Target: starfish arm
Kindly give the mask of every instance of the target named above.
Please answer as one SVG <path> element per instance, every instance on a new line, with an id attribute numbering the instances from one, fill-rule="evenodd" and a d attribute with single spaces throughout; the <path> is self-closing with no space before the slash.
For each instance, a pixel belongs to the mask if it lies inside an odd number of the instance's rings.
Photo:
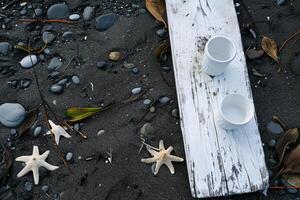
<path id="1" fill-rule="evenodd" d="M 174 167 L 171 161 L 170 160 L 166 160 L 164 163 L 169 169 L 172 175 L 173 173 L 174 175 L 175 171 Z"/>
<path id="2" fill-rule="evenodd" d="M 169 147 L 168 148 L 166 151 L 167 154 L 169 154 L 173 151 L 173 147 L 171 146 Z"/>
<path id="3" fill-rule="evenodd" d="M 55 143 L 58 145 L 59 144 L 60 136 L 59 134 L 54 134 L 55 139 Z"/>
<path id="4" fill-rule="evenodd" d="M 33 146 L 33 152 L 32 156 L 36 156 L 35 157 L 39 156 L 39 151 L 38 146 Z"/>
<path id="5" fill-rule="evenodd" d="M 40 156 L 40 159 L 45 160 L 48 156 L 50 152 L 49 150 L 45 152 Z"/>
<path id="6" fill-rule="evenodd" d="M 167 159 L 171 160 L 170 161 L 178 162 L 182 162 L 185 160 L 182 158 L 177 156 L 171 155 L 167 155 Z"/>
<path id="7" fill-rule="evenodd" d="M 52 120 L 48 120 L 49 123 L 51 127 L 51 129 L 53 129 L 58 125 L 54 124 L 54 122 Z"/>
<path id="8" fill-rule="evenodd" d="M 53 171 L 59 168 L 58 166 L 55 166 L 48 163 L 44 161 L 41 161 L 40 167 L 41 166 L 42 166 L 51 171 Z"/>
<path id="9" fill-rule="evenodd" d="M 160 140 L 159 143 L 159 148 L 160 150 L 164 150 L 165 149 L 164 145 L 163 140 Z"/>
<path id="10" fill-rule="evenodd" d="M 153 157 L 151 158 L 141 159 L 141 162 L 148 163 L 153 163 L 157 161 L 157 157 Z"/>
<path id="11" fill-rule="evenodd" d="M 21 177 L 28 173 L 31 169 L 32 166 L 28 164 L 28 165 L 25 166 L 17 175 L 17 177 Z"/>
<path id="12" fill-rule="evenodd" d="M 30 160 L 32 156 L 22 156 L 18 157 L 14 160 L 17 161 L 28 163 Z"/>
<path id="13" fill-rule="evenodd" d="M 61 135 L 67 138 L 71 138 L 71 136 L 65 131 L 66 130 L 61 127 L 60 126 L 58 130 L 60 134 Z"/>
<path id="14" fill-rule="evenodd" d="M 46 132 L 46 135 L 51 135 L 52 133 L 50 130 Z"/>
<path id="15" fill-rule="evenodd" d="M 151 147 L 147 147 L 148 152 L 153 156 L 156 156 L 160 153 L 155 151 L 156 150 L 151 149 Z"/>
<path id="16" fill-rule="evenodd" d="M 159 171 L 160 168 L 164 162 L 162 161 L 164 160 L 159 159 L 161 160 L 157 160 L 154 172 L 154 175 L 157 175 Z"/>
<path id="17" fill-rule="evenodd" d="M 38 167 L 35 167 L 32 169 L 34 181 L 35 185 L 38 185 L 39 181 L 39 171 Z"/>

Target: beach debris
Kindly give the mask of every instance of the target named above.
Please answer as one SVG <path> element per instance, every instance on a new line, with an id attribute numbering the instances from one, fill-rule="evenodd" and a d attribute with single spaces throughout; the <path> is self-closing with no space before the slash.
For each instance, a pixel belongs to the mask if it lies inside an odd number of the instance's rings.
<path id="1" fill-rule="evenodd" d="M 168 39 L 161 41 L 158 47 L 155 48 L 154 52 L 158 61 L 163 61 L 166 54 L 170 52 L 171 50 L 170 43 L 169 39 Z"/>
<path id="2" fill-rule="evenodd" d="M 50 129 L 46 134 L 46 135 L 50 135 L 54 134 L 55 141 L 58 146 L 60 138 L 62 136 L 66 138 L 71 138 L 71 137 L 65 130 L 62 126 L 54 124 L 51 120 L 48 120 L 49 123 L 51 127 L 51 131 Z"/>
<path id="3" fill-rule="evenodd" d="M 95 114 L 101 111 L 106 108 L 96 107 L 70 107 L 72 108 L 68 108 L 64 113 L 64 115 L 70 118 L 68 121 L 69 122 L 75 122 L 80 121 L 89 117 L 90 117 Z"/>
<path id="4" fill-rule="evenodd" d="M 147 9 L 152 15 L 155 19 L 164 24 L 165 27 L 167 27 L 166 13 L 165 2 L 162 0 L 146 0 L 146 7 Z"/>
<path id="5" fill-rule="evenodd" d="M 263 37 L 261 42 L 261 46 L 262 48 L 266 53 L 267 54 L 274 60 L 278 63 L 279 61 L 279 59 L 277 55 L 277 43 L 272 39 L 268 37 L 264 36 Z"/>
<path id="6" fill-rule="evenodd" d="M 45 161 L 48 156 L 50 152 L 49 150 L 40 155 L 39 152 L 38 146 L 33 146 L 33 154 L 30 156 L 21 156 L 16 158 L 15 160 L 21 162 L 25 162 L 26 166 L 17 174 L 17 177 L 21 177 L 28 173 L 30 171 L 32 171 L 33 172 L 34 182 L 37 186 L 39 182 L 39 168 L 42 167 L 46 168 L 48 170 L 53 171 L 59 168 L 60 167 L 56 166 L 50 164 Z"/>
<path id="7" fill-rule="evenodd" d="M 176 173 L 173 165 L 172 162 L 183 162 L 184 160 L 185 159 L 169 154 L 173 151 L 173 147 L 171 146 L 166 149 L 165 149 L 164 145 L 163 140 L 160 140 L 159 145 L 159 149 L 154 148 L 149 146 L 150 145 L 146 145 L 148 151 L 153 157 L 151 158 L 141 159 L 142 162 L 147 163 L 155 163 L 154 175 L 158 174 L 160 167 L 164 164 L 168 167 L 171 173 L 172 174 Z"/>

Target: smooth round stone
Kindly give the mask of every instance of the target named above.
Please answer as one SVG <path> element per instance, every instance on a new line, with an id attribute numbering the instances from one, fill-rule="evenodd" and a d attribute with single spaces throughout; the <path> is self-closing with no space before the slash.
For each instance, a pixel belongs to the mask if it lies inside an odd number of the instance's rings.
<path id="1" fill-rule="evenodd" d="M 40 8 L 36 8 L 34 11 L 35 15 L 38 17 L 39 17 L 43 14 L 43 10 Z"/>
<path id="2" fill-rule="evenodd" d="M 21 16 L 22 15 L 26 15 L 27 14 L 27 10 L 23 9 L 20 11 Z"/>
<path id="3" fill-rule="evenodd" d="M 123 64 L 123 67 L 129 69 L 131 69 L 135 67 L 135 64 L 133 63 L 127 63 L 127 62 Z"/>
<path id="4" fill-rule="evenodd" d="M 32 81 L 31 79 L 25 78 L 21 80 L 20 83 L 20 87 L 21 89 L 25 89 L 29 87 L 31 85 Z"/>
<path id="5" fill-rule="evenodd" d="M 173 117 L 178 118 L 179 116 L 178 108 L 177 110 L 176 108 L 172 110 L 171 113 Z"/>
<path id="6" fill-rule="evenodd" d="M 68 6 L 64 3 L 57 3 L 59 4 L 55 4 L 49 7 L 47 11 L 47 18 L 50 19 L 62 19 L 68 16 L 69 16 L 69 10 Z"/>
<path id="7" fill-rule="evenodd" d="M 52 48 L 48 47 L 46 48 L 45 48 L 43 52 L 47 55 L 50 56 L 52 56 L 54 54 L 54 50 Z"/>
<path id="8" fill-rule="evenodd" d="M 143 102 L 144 105 L 149 106 L 150 105 L 152 101 L 149 99 L 145 99 Z"/>
<path id="9" fill-rule="evenodd" d="M 73 153 L 72 152 L 68 152 L 66 155 L 66 159 L 67 161 L 71 161 L 73 157 Z"/>
<path id="10" fill-rule="evenodd" d="M 131 91 L 133 95 L 136 95 L 140 93 L 142 89 L 141 87 L 137 87 L 137 88 L 132 89 L 132 91 Z"/>
<path id="11" fill-rule="evenodd" d="M 45 61 L 45 59 L 46 59 L 44 54 L 40 54 L 39 57 L 40 60 Z"/>
<path id="12" fill-rule="evenodd" d="M 83 19 L 87 21 L 91 20 L 94 14 L 94 8 L 90 6 L 89 6 L 85 7 L 85 8 L 83 12 Z"/>
<path id="13" fill-rule="evenodd" d="M 66 78 L 62 79 L 55 84 L 57 84 L 63 86 L 69 81 L 67 80 L 69 79 Z"/>
<path id="14" fill-rule="evenodd" d="M 135 75 L 136 74 L 139 72 L 139 69 L 135 67 L 135 68 L 132 69 L 132 71 Z"/>
<path id="15" fill-rule="evenodd" d="M 163 104 L 167 104 L 170 100 L 170 98 L 166 96 L 162 97 L 160 97 L 159 100 L 160 103 Z"/>
<path id="16" fill-rule="evenodd" d="M 38 60 L 36 55 L 32 54 L 33 55 L 28 55 L 23 58 L 20 62 L 21 67 L 25 68 L 26 69 L 32 68 L 33 66 L 37 64 Z"/>
<path id="17" fill-rule="evenodd" d="M 75 129 L 73 130 L 79 131 L 80 129 L 80 124 L 76 123 L 78 124 L 74 124 L 73 128 Z"/>
<path id="18" fill-rule="evenodd" d="M 299 192 L 298 191 L 296 188 L 289 188 L 288 187 L 287 192 L 291 194 L 295 194 Z"/>
<path id="19" fill-rule="evenodd" d="M 107 66 L 107 62 L 105 61 L 98 61 L 96 66 L 97 66 L 98 69 L 105 70 Z"/>
<path id="20" fill-rule="evenodd" d="M 42 191 L 45 193 L 47 193 L 49 189 L 50 188 L 46 185 L 43 185 L 42 187 Z"/>
<path id="21" fill-rule="evenodd" d="M 54 41 L 56 37 L 53 33 L 47 31 L 42 34 L 42 39 L 45 44 L 49 44 L 53 42 Z"/>
<path id="22" fill-rule="evenodd" d="M 49 77 L 53 78 L 57 78 L 60 74 L 60 72 L 59 71 L 56 71 L 52 72 L 50 75 L 49 73 Z"/>
<path id="23" fill-rule="evenodd" d="M 12 45 L 8 42 L 0 42 L 0 55 L 4 55 L 4 56 L 8 55 L 8 54 L 12 49 Z"/>
<path id="24" fill-rule="evenodd" d="M 96 29 L 101 32 L 106 30 L 113 26 L 116 21 L 117 21 L 118 17 L 118 15 L 111 13 L 103 15 L 97 17 L 96 20 Z"/>
<path id="25" fill-rule="evenodd" d="M 17 133 L 17 129 L 14 128 L 10 130 L 10 134 L 12 135 L 16 135 Z"/>
<path id="26" fill-rule="evenodd" d="M 11 128 L 15 128 L 19 126 L 22 123 L 26 116 L 26 112 L 24 108 L 21 104 L 15 103 L 5 103 L 1 105 L 0 106 L 0 122 L 5 126 Z"/>
<path id="27" fill-rule="evenodd" d="M 41 132 L 42 128 L 39 126 L 35 128 L 34 131 L 33 135 L 36 136 L 38 136 Z"/>
<path id="28" fill-rule="evenodd" d="M 26 181 L 24 187 L 25 191 L 29 192 L 32 191 L 32 183 L 31 183 L 27 181 L 27 183 Z"/>
<path id="29" fill-rule="evenodd" d="M 156 31 L 156 34 L 160 37 L 164 37 L 167 32 L 167 30 L 165 29 L 160 29 Z"/>
<path id="30" fill-rule="evenodd" d="M 77 85 L 80 83 L 80 80 L 78 76 L 72 76 L 72 82 Z"/>
<path id="31" fill-rule="evenodd" d="M 276 140 L 275 139 L 271 139 L 268 144 L 270 148 L 271 147 L 274 147 L 276 144 Z"/>
<path id="32" fill-rule="evenodd" d="M 52 93 L 57 94 L 64 92 L 63 91 L 63 86 L 57 84 L 53 84 L 52 86 L 51 84 L 50 90 Z"/>
<path id="33" fill-rule="evenodd" d="M 80 15 L 78 14 L 71 14 L 69 17 L 70 20 L 75 21 L 76 21 L 80 19 Z"/>
<path id="34" fill-rule="evenodd" d="M 50 72 L 51 71 L 58 70 L 62 65 L 62 61 L 59 59 L 61 58 L 55 57 L 53 58 L 52 58 L 47 68 Z"/>
<path id="35" fill-rule="evenodd" d="M 66 39 L 70 39 L 74 37 L 74 33 L 69 31 L 63 33 L 62 38 Z"/>

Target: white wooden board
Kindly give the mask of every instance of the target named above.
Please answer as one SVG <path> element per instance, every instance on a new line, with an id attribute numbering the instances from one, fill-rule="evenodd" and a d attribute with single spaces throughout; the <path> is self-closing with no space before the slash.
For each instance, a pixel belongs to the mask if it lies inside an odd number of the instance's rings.
<path id="1" fill-rule="evenodd" d="M 251 91 L 236 13 L 234 7 L 233 0 L 166 0 L 169 29 L 177 91 L 181 120 L 181 125 L 185 148 L 189 179 L 193 196 L 201 198 L 206 197 L 222 196 L 256 191 L 265 189 L 268 185 L 268 171 L 266 167 L 262 144 L 256 118 L 239 130 L 231 131 L 226 131 L 218 127 L 215 118 L 219 103 L 226 94 L 239 93 L 247 97 L 253 102 Z M 225 35 L 232 39 L 237 48 L 237 55 L 224 74 L 213 78 L 201 71 L 200 66 L 203 55 L 204 46 L 208 38 L 215 35 Z"/>

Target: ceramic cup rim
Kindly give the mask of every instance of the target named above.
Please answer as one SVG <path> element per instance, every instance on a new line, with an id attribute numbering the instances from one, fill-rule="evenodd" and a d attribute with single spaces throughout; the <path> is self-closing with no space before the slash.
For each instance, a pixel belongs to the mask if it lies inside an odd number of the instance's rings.
<path id="1" fill-rule="evenodd" d="M 254 115 L 254 108 L 249 99 L 245 97 L 246 96 L 240 94 L 234 93 L 235 94 L 230 94 L 224 97 L 221 103 L 219 111 L 223 119 L 229 123 L 235 125 L 244 125 L 248 123 L 250 121 L 251 121 Z M 244 121 L 240 122 L 234 122 L 230 120 L 225 116 L 224 115 L 222 111 L 222 107 L 225 99 L 233 96 L 238 96 L 239 98 L 243 98 L 247 103 L 249 105 L 249 109 L 247 114 L 247 118 Z"/>
<path id="2" fill-rule="evenodd" d="M 236 51 L 236 47 L 232 40 L 229 37 L 225 36 L 214 36 L 209 39 L 205 45 L 205 51 L 208 57 L 212 60 L 219 63 L 227 63 L 233 60 L 235 57 L 237 53 Z M 208 46 L 212 41 L 213 40 L 217 38 L 221 38 L 226 40 L 230 42 L 233 47 L 234 51 L 233 55 L 228 59 L 226 60 L 219 60 L 212 56 L 208 50 Z"/>

